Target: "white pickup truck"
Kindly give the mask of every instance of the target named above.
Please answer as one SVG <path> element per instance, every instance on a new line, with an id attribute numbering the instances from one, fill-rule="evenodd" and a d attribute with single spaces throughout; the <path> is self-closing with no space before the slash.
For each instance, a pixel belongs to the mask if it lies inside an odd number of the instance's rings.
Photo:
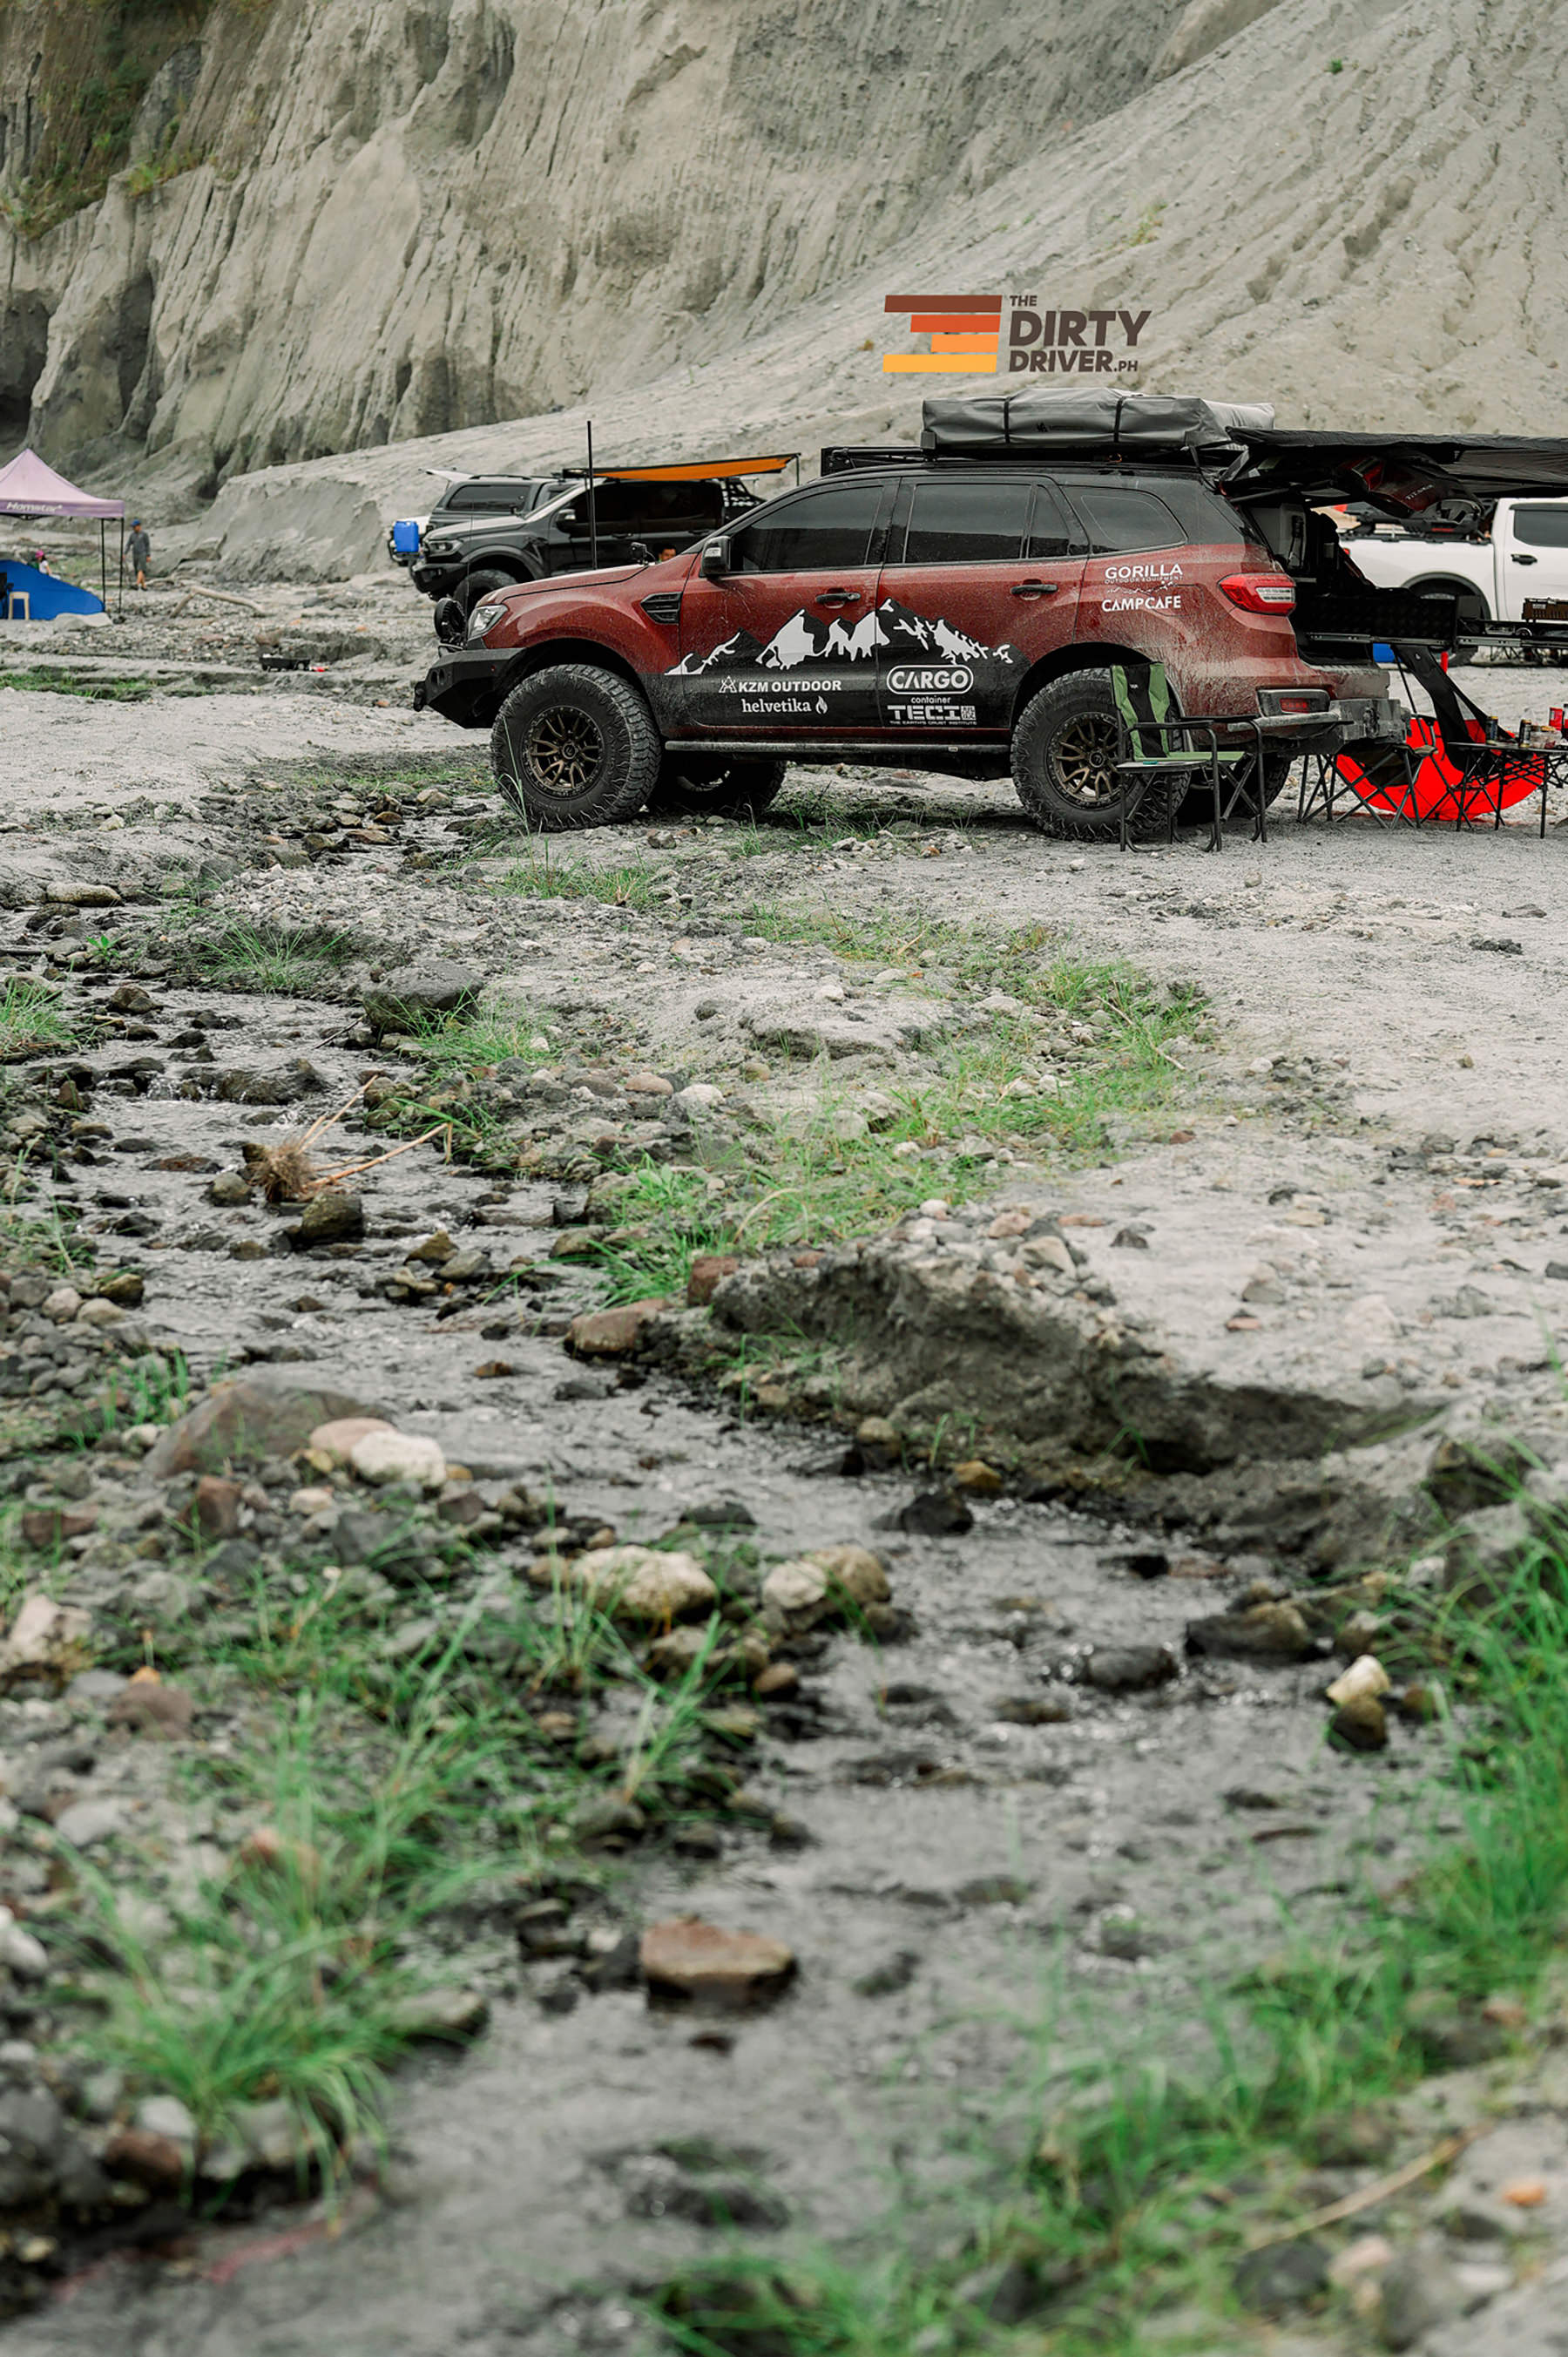
<path id="1" fill-rule="evenodd" d="M 1416 531 L 1380 521 L 1374 529 L 1350 528 L 1343 537 L 1343 550 L 1367 579 L 1379 587 L 1457 591 L 1461 625 L 1568 621 L 1568 499 L 1499 499 L 1494 504 L 1455 503 L 1448 517 L 1434 510 Z M 1563 661 L 1564 650 L 1553 649 L 1544 659 Z"/>

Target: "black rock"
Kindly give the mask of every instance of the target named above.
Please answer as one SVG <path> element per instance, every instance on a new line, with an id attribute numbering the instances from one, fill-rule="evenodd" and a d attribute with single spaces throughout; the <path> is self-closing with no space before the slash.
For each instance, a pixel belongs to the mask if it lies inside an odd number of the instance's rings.
<path id="1" fill-rule="evenodd" d="M 910 1949 L 899 1949 L 854 1982 L 851 1986 L 856 1994 L 873 1998 L 899 1993 L 911 1983 L 922 1962 L 919 1953 Z"/>
<path id="2" fill-rule="evenodd" d="M 684 1510 L 681 1518 L 683 1523 L 704 1528 L 756 1527 L 756 1517 L 748 1507 L 739 1501 L 725 1500 L 697 1505 Z"/>
<path id="3" fill-rule="evenodd" d="M 1235 2291 L 1242 2305 L 1256 2313 L 1271 2314 L 1310 2298 L 1327 2287 L 1330 2254 L 1323 2244 L 1303 2238 L 1247 2254 L 1237 2266 L 1233 2278 Z"/>
<path id="4" fill-rule="evenodd" d="M 604 1954 L 593 1958 L 582 1967 L 580 1976 L 584 1986 L 594 1994 L 635 1988 L 641 1984 L 640 1937 L 637 1930 L 629 1930 L 621 1935 L 615 1947 Z"/>
<path id="5" fill-rule="evenodd" d="M 962 1535 L 973 1527 L 974 1515 L 962 1500 L 947 1491 L 934 1491 L 918 1493 L 905 1506 L 879 1521 L 878 1528 L 896 1528 L 912 1535 Z"/>
<path id="6" fill-rule="evenodd" d="M 331 1188 L 312 1197 L 305 1206 L 298 1224 L 291 1235 L 295 1249 L 306 1250 L 338 1243 L 360 1241 L 365 1232 L 365 1219 L 362 1203 L 359 1197 Z"/>
<path id="7" fill-rule="evenodd" d="M 1094 1649 L 1080 1673 L 1084 1683 L 1099 1691 L 1110 1694 L 1149 1691 L 1177 1676 L 1178 1665 L 1172 1652 L 1165 1646 L 1145 1645 Z"/>
<path id="8" fill-rule="evenodd" d="M 364 1562 L 392 1535 L 385 1518 L 371 1510 L 350 1508 L 340 1513 L 333 1533 L 332 1546 L 337 1559 L 346 1566 Z"/>
<path id="9" fill-rule="evenodd" d="M 1285 1600 L 1262 1603 L 1244 1609 L 1210 1616 L 1187 1624 L 1184 1641 L 1188 1654 L 1199 1657 L 1294 1662 L 1310 1658 L 1320 1651 L 1318 1643 L 1297 1608 Z"/>

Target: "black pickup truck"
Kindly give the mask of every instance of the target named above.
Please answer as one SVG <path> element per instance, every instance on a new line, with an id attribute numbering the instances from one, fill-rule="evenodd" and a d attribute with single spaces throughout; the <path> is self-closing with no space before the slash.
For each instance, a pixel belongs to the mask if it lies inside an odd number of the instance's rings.
<path id="1" fill-rule="evenodd" d="M 512 586 L 599 565 L 659 562 L 736 522 L 759 502 L 742 478 L 780 473 L 794 454 L 594 472 L 591 513 L 588 476 L 575 468 L 546 477 L 451 477 L 427 517 L 392 525 L 387 546 L 393 562 L 407 565 L 414 587 L 432 600 L 455 599 L 462 623 L 483 598 Z"/>

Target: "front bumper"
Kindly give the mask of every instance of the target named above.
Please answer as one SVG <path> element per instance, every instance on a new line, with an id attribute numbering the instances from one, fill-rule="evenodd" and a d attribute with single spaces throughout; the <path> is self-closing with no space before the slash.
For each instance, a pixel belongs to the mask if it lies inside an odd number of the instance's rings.
<path id="1" fill-rule="evenodd" d="M 456 558 L 433 563 L 422 554 L 412 560 L 410 577 L 414 587 L 424 595 L 435 598 L 446 595 L 460 582 L 466 569 L 465 559 Z"/>
<path id="2" fill-rule="evenodd" d="M 442 657 L 413 688 L 414 710 L 431 709 L 463 727 L 488 727 L 501 700 L 500 679 L 516 656 L 516 649 L 494 650 L 463 648 Z"/>

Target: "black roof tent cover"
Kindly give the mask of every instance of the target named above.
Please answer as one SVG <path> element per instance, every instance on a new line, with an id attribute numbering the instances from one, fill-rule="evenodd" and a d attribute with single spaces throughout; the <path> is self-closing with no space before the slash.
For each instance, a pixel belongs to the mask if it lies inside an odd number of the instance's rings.
<path id="1" fill-rule="evenodd" d="M 1210 403 L 1197 397 L 1120 393 L 1105 388 L 1038 387 L 1014 394 L 975 393 L 927 398 L 923 405 L 922 448 L 935 455 L 995 455 L 1047 448 L 1058 457 L 1110 455 L 1155 459 L 1183 457 L 1227 465 L 1238 458 L 1242 433 L 1272 427 L 1274 412 L 1270 405 Z"/>
<path id="2" fill-rule="evenodd" d="M 1044 450 L 1058 457 L 1186 458 L 1208 468 L 1233 499 L 1294 495 L 1325 501 L 1366 500 L 1393 517 L 1420 512 L 1446 498 L 1568 497 L 1568 439 L 1344 430 L 1304 431 L 1276 428 L 1271 405 L 1211 403 L 1195 396 L 1121 393 L 1108 387 L 1028 389 L 1016 393 L 969 393 L 927 399 L 921 446 L 929 455 L 982 456 Z"/>

